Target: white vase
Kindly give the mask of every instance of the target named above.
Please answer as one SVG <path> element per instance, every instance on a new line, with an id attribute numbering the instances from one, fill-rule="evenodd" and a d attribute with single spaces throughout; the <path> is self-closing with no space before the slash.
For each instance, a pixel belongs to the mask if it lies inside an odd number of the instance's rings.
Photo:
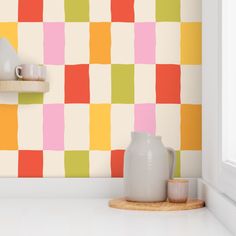
<path id="1" fill-rule="evenodd" d="M 133 132 L 131 142 L 125 153 L 124 177 L 125 185 L 125 196 L 126 200 L 132 201 L 145 202 L 156 202 L 165 201 L 167 198 L 167 181 L 173 177 L 173 173 L 175 169 L 175 151 L 170 148 L 165 148 L 161 140 L 161 137 L 150 134 L 144 133 Z"/>
<path id="2" fill-rule="evenodd" d="M 15 69 L 20 63 L 19 57 L 18 56 L 15 50 L 6 38 L 0 38 L 0 80 L 17 80 Z"/>

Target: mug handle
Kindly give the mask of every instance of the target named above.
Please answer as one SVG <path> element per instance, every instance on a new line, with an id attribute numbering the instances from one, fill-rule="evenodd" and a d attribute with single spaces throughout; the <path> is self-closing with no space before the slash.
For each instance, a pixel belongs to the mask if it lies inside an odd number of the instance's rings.
<path id="1" fill-rule="evenodd" d="M 176 153 L 174 149 L 169 147 L 167 149 L 169 156 L 169 162 L 170 170 L 170 174 L 169 178 L 172 179 L 173 179 L 175 170 L 176 160 Z"/>
<path id="2" fill-rule="evenodd" d="M 22 71 L 22 67 L 21 66 L 18 66 L 15 68 L 15 72 L 18 78 L 21 79 L 24 77 L 19 73 Z"/>

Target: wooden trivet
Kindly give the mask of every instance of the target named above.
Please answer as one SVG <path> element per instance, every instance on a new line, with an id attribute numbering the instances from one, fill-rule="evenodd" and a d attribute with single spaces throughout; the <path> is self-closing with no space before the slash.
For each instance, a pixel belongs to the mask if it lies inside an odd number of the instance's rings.
<path id="1" fill-rule="evenodd" d="M 205 205 L 204 201 L 200 200 L 189 200 L 185 203 L 171 203 L 167 201 L 165 202 L 154 202 L 150 203 L 134 202 L 128 201 L 122 198 L 118 199 L 114 199 L 109 201 L 109 206 L 112 208 L 122 209 L 131 210 L 153 211 L 173 211 L 190 210 L 194 209 L 203 208 Z"/>

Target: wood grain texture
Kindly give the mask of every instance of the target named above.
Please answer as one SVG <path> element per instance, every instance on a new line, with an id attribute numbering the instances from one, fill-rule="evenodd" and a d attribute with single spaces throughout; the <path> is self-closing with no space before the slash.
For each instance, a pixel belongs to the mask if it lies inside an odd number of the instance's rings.
<path id="1" fill-rule="evenodd" d="M 48 82 L 40 81 L 0 81 L 0 92 L 26 92 L 24 93 L 31 92 L 29 93 L 34 92 L 38 93 L 41 92 L 48 92 L 49 90 L 49 84 Z"/>
<path id="2" fill-rule="evenodd" d="M 112 208 L 122 209 L 129 210 L 133 210 L 152 211 L 174 211 L 189 210 L 201 208 L 205 206 L 205 205 L 204 201 L 200 200 L 189 200 L 185 203 L 171 203 L 167 201 L 165 202 L 158 202 L 148 203 L 136 202 L 126 201 L 125 199 L 121 198 L 119 199 L 113 199 L 109 201 L 109 206 Z"/>

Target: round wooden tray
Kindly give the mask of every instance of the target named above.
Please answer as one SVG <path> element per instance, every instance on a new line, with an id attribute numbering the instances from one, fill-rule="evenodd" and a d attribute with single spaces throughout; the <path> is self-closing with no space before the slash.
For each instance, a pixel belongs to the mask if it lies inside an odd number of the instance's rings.
<path id="1" fill-rule="evenodd" d="M 109 206 L 112 208 L 122 209 L 131 210 L 153 211 L 174 211 L 189 210 L 201 208 L 205 206 L 205 205 L 204 201 L 200 200 L 189 200 L 185 203 L 171 203 L 167 201 L 165 202 L 156 202 L 150 203 L 134 202 L 128 201 L 122 198 L 118 199 L 113 199 L 109 201 Z"/>

